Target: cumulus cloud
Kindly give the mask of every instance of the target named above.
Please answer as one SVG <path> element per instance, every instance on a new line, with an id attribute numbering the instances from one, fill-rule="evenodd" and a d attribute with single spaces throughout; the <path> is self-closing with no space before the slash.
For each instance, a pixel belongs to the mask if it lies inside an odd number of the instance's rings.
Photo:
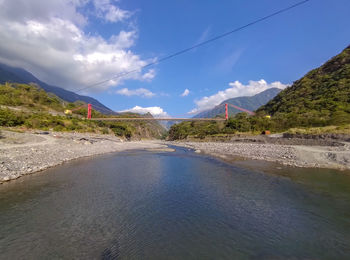
<path id="1" fill-rule="evenodd" d="M 183 97 L 188 96 L 190 92 L 189 89 L 186 88 L 182 94 L 180 95 Z"/>
<path id="2" fill-rule="evenodd" d="M 150 98 L 154 96 L 156 94 L 147 89 L 143 88 L 136 89 L 134 90 L 129 90 L 128 88 L 124 88 L 119 90 L 118 91 L 117 89 L 116 94 L 127 96 L 138 96 L 143 97 Z"/>
<path id="3" fill-rule="evenodd" d="M 127 20 L 131 13 L 121 9 L 110 0 L 52 0 L 48 1 L 36 0 L 0 0 L 0 62 L 13 66 L 21 67 L 29 71 L 42 80 L 50 84 L 57 85 L 66 89 L 74 90 L 110 79 L 103 85 L 93 86 L 93 90 L 106 89 L 111 86 L 116 86 L 126 79 L 131 79 L 143 81 L 149 81 L 155 77 L 155 70 L 143 72 L 137 69 L 154 60 L 145 60 L 130 50 L 130 47 L 134 46 L 137 38 L 137 29 L 121 30 L 107 39 L 97 34 L 91 34 L 85 30 L 89 17 L 88 7 L 94 6 L 101 21 L 118 22 Z M 116 76 L 132 70 L 137 70 L 137 72 L 129 74 L 122 78 L 112 78 Z"/>
<path id="4" fill-rule="evenodd" d="M 195 114 L 214 107 L 219 104 L 228 99 L 243 96 L 252 96 L 257 94 L 270 88 L 278 88 L 283 89 L 289 86 L 277 81 L 278 82 L 267 83 L 264 79 L 257 81 L 251 81 L 246 85 L 245 85 L 238 81 L 233 82 L 229 83 L 230 87 L 224 90 L 219 91 L 215 94 L 210 96 L 206 96 L 200 99 L 195 101 L 197 107 L 190 111 L 189 114 Z"/>
<path id="5" fill-rule="evenodd" d="M 129 112 L 143 114 L 149 113 L 153 115 L 155 117 L 161 118 L 162 117 L 169 117 L 168 113 L 164 111 L 161 107 L 147 107 L 135 106 L 133 108 L 121 111 L 117 111 L 121 113 L 125 112 Z"/>

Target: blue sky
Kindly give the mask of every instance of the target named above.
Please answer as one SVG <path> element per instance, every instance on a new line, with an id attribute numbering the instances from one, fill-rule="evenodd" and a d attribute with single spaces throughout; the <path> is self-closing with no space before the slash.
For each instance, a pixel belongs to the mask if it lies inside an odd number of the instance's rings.
<path id="1" fill-rule="evenodd" d="M 0 28 L 0 35 L 4 37 L 13 33 L 19 34 L 23 32 L 17 27 L 16 31 L 8 29 L 9 24 L 21 24 L 24 30 L 32 30 L 36 36 L 28 36 L 17 43 L 17 47 L 26 44 L 25 49 L 34 46 L 32 57 L 8 46 L 0 46 L 0 61 L 6 63 L 23 67 L 45 81 L 72 90 L 109 78 L 113 75 L 133 69 L 220 34 L 246 24 L 252 21 L 298 2 L 297 0 L 240 0 L 236 1 L 180 0 L 175 1 L 95 0 L 53 1 L 43 7 L 43 1 L 33 0 L 32 5 L 37 4 L 41 12 L 34 15 L 32 8 L 23 8 L 22 13 L 27 14 L 19 21 L 1 14 L 5 28 Z M 350 0 L 312 0 L 306 4 L 212 43 L 157 65 L 150 70 L 143 71 L 124 79 L 93 88 L 81 94 L 87 94 L 96 98 L 112 109 L 118 111 L 139 107 L 137 111 L 154 111 L 160 115 L 183 115 L 190 111 L 197 112 L 220 103 L 223 99 L 243 95 L 252 95 L 267 88 L 275 86 L 282 88 L 303 76 L 309 70 L 319 66 L 350 44 L 350 21 L 349 16 Z M 25 0 L 6 0 L 0 3 L 7 14 Z M 39 63 L 41 51 L 45 53 Z M 181 96 L 187 88 L 187 96 Z M 124 53 L 119 56 L 114 53 Z M 30 44 L 25 43 L 26 38 Z"/>

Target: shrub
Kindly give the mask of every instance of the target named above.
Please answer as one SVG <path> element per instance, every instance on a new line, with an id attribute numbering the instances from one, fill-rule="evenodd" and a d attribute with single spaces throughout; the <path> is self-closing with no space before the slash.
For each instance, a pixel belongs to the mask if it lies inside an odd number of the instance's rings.
<path id="1" fill-rule="evenodd" d="M 129 139 L 130 137 L 131 139 L 132 134 L 131 130 L 128 127 L 128 126 L 120 124 L 115 124 L 111 126 L 111 128 L 115 135 L 118 136 L 122 137 L 123 136 Z"/>
<path id="2" fill-rule="evenodd" d="M 109 134 L 109 132 L 108 128 L 104 127 L 106 128 L 102 128 L 102 131 L 101 129 L 102 134 Z"/>
<path id="3" fill-rule="evenodd" d="M 19 114 L 14 112 L 9 109 L 0 109 L 0 125 L 3 126 L 11 127 L 21 125 L 24 123 L 24 119 L 22 114 Z"/>

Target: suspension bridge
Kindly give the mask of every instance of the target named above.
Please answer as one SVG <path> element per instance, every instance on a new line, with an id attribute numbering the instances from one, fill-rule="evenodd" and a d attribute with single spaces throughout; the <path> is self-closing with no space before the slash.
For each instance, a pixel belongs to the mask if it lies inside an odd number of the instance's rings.
<path id="1" fill-rule="evenodd" d="M 302 0 L 292 5 L 287 7 L 286 7 L 262 17 L 252 21 L 251 22 L 239 27 L 225 33 L 220 34 L 207 40 L 202 41 L 190 47 L 181 50 L 163 57 L 155 61 L 153 61 L 133 70 L 123 72 L 112 77 L 86 86 L 82 88 L 76 90 L 75 92 L 80 92 L 88 89 L 94 87 L 105 84 L 111 80 L 115 80 L 127 76 L 127 75 L 141 71 L 144 69 L 154 66 L 160 63 L 191 51 L 195 49 L 211 43 L 252 26 L 279 15 L 305 4 L 312 0 Z M 144 121 L 148 120 L 163 121 L 223 121 L 228 120 L 228 107 L 231 107 L 246 113 L 250 115 L 254 115 L 255 113 L 246 109 L 231 104 L 225 103 L 227 104 L 221 104 L 215 108 L 225 105 L 225 118 L 216 117 L 214 118 L 193 118 L 171 117 L 166 118 L 142 117 L 112 117 L 92 118 L 92 104 L 87 104 L 88 108 L 87 117 L 88 120 L 103 121 Z M 76 109 L 70 111 L 78 110 Z"/>
<path id="2" fill-rule="evenodd" d="M 70 110 L 66 110 L 66 114 L 74 113 L 72 112 L 86 107 L 87 105 L 87 117 L 85 117 L 89 120 L 98 121 L 225 121 L 229 119 L 228 107 L 231 107 L 238 110 L 246 113 L 250 115 L 254 115 L 255 113 L 246 109 L 239 107 L 235 105 L 226 103 L 227 104 L 221 104 L 215 107 L 214 108 L 214 109 L 219 108 L 222 106 L 226 107 L 225 108 L 225 118 L 216 117 L 214 118 L 194 118 L 172 117 L 102 117 L 94 118 L 92 117 L 92 113 L 93 105 L 91 104 L 85 104 L 76 108 Z M 101 109 L 103 109 L 99 107 L 94 105 L 94 107 L 96 107 Z M 98 112 L 98 109 L 94 109 L 97 110 Z"/>

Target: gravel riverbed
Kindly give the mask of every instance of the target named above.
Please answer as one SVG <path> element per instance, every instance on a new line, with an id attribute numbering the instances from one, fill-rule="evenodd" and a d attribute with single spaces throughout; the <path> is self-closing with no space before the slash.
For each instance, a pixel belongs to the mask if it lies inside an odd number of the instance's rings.
<path id="1" fill-rule="evenodd" d="M 269 161 L 291 166 L 302 167 L 312 167 L 342 169 L 350 169 L 350 142 L 340 142 L 336 145 L 325 145 L 324 141 L 321 145 L 289 145 L 277 144 L 275 139 L 272 143 L 262 143 L 258 140 L 246 140 L 238 142 L 188 142 L 136 141 L 126 142 L 114 136 L 106 135 L 71 133 L 40 132 L 29 132 L 21 133 L 3 130 L 1 133 L 0 144 L 0 183 L 16 179 L 24 175 L 40 171 L 63 163 L 70 160 L 107 153 L 136 149 L 141 149 L 158 152 L 163 151 L 168 152 L 173 151 L 166 145 L 174 145 L 193 149 L 198 153 L 203 153 L 229 161 L 233 161 L 239 158 L 244 158 Z"/>
<path id="2" fill-rule="evenodd" d="M 234 143 L 226 142 L 171 142 L 172 145 L 186 147 L 194 149 L 198 153 L 202 153 L 223 159 L 232 161 L 240 157 L 258 160 L 262 160 L 279 163 L 290 166 L 301 167 L 331 168 L 336 169 L 350 169 L 350 143 L 346 142 L 342 142 L 340 146 L 324 146 L 288 145 L 272 144 L 266 143 L 232 142 Z"/>
<path id="3" fill-rule="evenodd" d="M 24 175 L 36 172 L 61 164 L 64 162 L 79 158 L 112 152 L 117 152 L 134 149 L 142 149 L 151 150 L 155 149 L 159 151 L 163 149 L 167 151 L 168 147 L 157 142 L 151 141 L 124 142 L 120 139 L 114 136 L 108 135 L 84 134 L 78 133 L 64 133 L 44 132 L 20 133 L 8 131 L 2 131 L 0 141 L 0 183 L 16 179 Z"/>

